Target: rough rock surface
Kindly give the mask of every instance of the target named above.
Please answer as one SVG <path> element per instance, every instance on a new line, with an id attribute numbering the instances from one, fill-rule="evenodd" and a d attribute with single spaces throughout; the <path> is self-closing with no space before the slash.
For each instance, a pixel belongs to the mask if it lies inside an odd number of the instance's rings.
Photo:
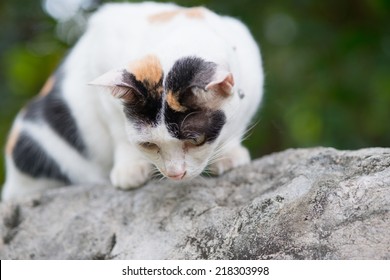
<path id="1" fill-rule="evenodd" d="M 373 148 L 356 151 L 338 151 L 333 149 L 315 148 L 309 149 L 289 150 L 257 159 L 250 165 L 236 169 L 218 178 L 198 179 L 191 182 L 176 184 L 167 181 L 150 183 L 141 188 L 127 192 L 104 186 L 81 186 L 58 189 L 22 201 L 2 203 L 0 207 L 0 259 L 7 259 L 390 259 L 390 149 Z"/>

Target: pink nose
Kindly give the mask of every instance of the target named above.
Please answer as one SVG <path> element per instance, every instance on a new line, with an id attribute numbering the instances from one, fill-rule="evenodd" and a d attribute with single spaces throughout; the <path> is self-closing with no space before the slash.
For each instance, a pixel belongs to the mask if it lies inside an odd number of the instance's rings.
<path id="1" fill-rule="evenodd" d="M 185 171 L 181 173 L 171 173 L 167 174 L 167 177 L 174 180 L 179 180 L 183 179 L 186 174 L 186 171 Z"/>

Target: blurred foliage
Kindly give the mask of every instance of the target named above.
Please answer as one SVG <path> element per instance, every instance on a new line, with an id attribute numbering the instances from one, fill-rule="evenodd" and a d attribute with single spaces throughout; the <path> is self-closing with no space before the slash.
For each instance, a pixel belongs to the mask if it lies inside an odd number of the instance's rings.
<path id="1" fill-rule="evenodd" d="M 266 76 L 264 101 L 256 119 L 257 123 L 246 143 L 255 157 L 292 147 L 329 146 L 341 149 L 354 149 L 372 146 L 390 146 L 390 131 L 388 122 L 390 115 L 390 0 L 337 0 L 320 1 L 298 0 L 291 1 L 251 0 L 203 0 L 175 1 L 184 6 L 204 5 L 219 13 L 237 17 L 248 25 L 256 39 L 260 43 Z M 74 18 L 56 21 L 42 8 L 47 1 L 29 0 L 2 0 L 0 4 L 0 136 L 0 145 L 4 146 L 12 121 L 20 108 L 39 91 L 45 80 L 60 62 L 65 53 L 80 34 L 87 15 L 102 1 L 83 0 L 88 3 Z M 0 170 L 0 183 L 4 175 Z"/>

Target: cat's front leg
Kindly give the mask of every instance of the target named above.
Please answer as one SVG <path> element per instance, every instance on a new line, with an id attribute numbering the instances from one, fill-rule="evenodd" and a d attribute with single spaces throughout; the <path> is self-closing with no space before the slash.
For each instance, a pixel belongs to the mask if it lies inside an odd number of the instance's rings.
<path id="1" fill-rule="evenodd" d="M 110 178 L 112 185 L 118 188 L 123 189 L 130 189 L 139 187 L 144 184 L 150 177 L 152 166 L 149 162 L 141 158 L 138 151 L 134 147 L 129 144 L 123 143 L 117 147 L 115 152 L 114 165 L 112 169 L 110 174 Z"/>
<path id="2" fill-rule="evenodd" d="M 250 155 L 248 150 L 240 144 L 239 144 L 225 150 L 217 160 L 208 167 L 208 169 L 212 174 L 216 175 L 220 175 L 231 169 L 250 163 Z"/>

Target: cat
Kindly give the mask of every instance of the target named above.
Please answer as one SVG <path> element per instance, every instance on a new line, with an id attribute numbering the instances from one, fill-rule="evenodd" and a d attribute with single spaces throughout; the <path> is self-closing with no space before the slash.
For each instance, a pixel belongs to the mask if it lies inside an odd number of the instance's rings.
<path id="1" fill-rule="evenodd" d="M 239 21 L 230 17 L 218 15 L 204 7 L 186 8 L 172 4 L 147 2 L 134 4 L 127 3 L 105 4 L 89 18 L 87 29 L 56 71 L 48 80 L 37 97 L 25 106 L 17 116 L 9 135 L 5 151 L 6 163 L 6 179 L 2 193 L 3 200 L 34 194 L 43 190 L 73 184 L 109 184 L 122 189 L 137 188 L 150 179 L 154 167 L 164 176 L 175 181 L 187 180 L 198 176 L 206 169 L 211 173 L 218 175 L 250 161 L 249 152 L 240 142 L 261 101 L 263 90 L 263 71 L 259 48 L 246 26 Z"/>

